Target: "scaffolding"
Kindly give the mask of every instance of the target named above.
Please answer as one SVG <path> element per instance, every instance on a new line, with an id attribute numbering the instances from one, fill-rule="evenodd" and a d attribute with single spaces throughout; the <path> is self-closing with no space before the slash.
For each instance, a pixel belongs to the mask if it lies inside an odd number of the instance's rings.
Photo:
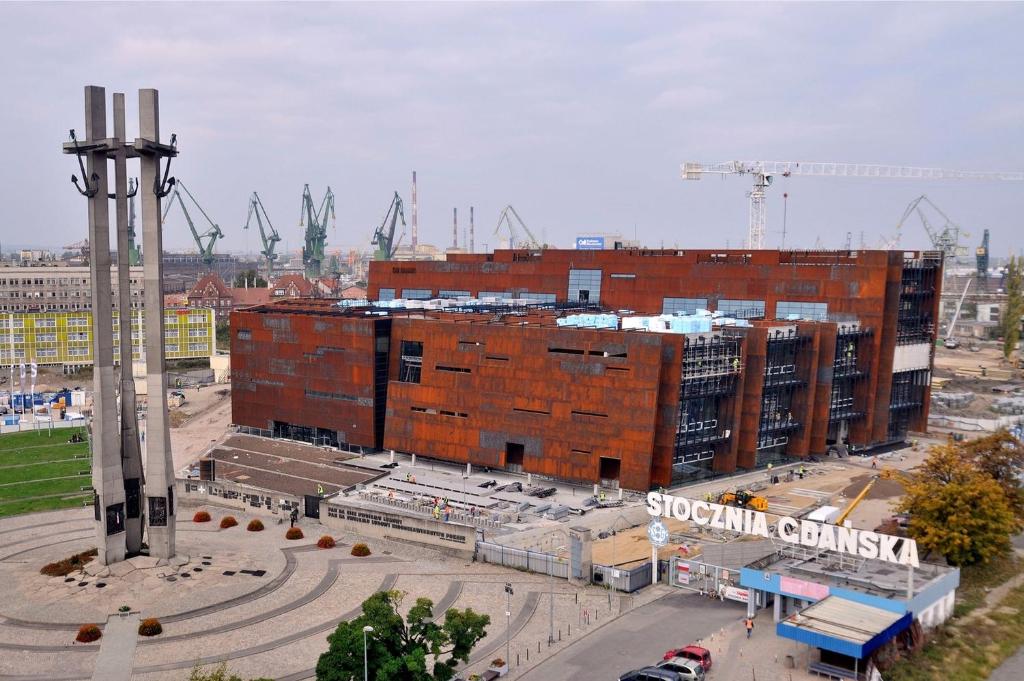
<path id="1" fill-rule="evenodd" d="M 736 379 L 741 369 L 741 338 L 727 333 L 709 336 L 685 337 L 683 347 L 679 407 L 673 464 L 673 480 L 700 477 L 710 473 L 711 462 L 720 444 L 728 441 L 731 435 L 728 406 L 736 393 Z"/>
<path id="2" fill-rule="evenodd" d="M 836 424 L 857 420 L 865 417 L 865 411 L 856 404 L 855 393 L 856 384 L 868 378 L 869 372 L 860 366 L 861 344 L 863 340 L 872 336 L 872 331 L 855 326 L 849 327 L 841 325 L 838 330 L 833 365 L 833 378 L 831 392 L 829 416 L 830 437 L 838 441 Z"/>
<path id="3" fill-rule="evenodd" d="M 809 337 L 800 335 L 794 326 L 784 331 L 780 329 L 768 334 L 764 378 L 758 434 L 758 451 L 768 455 L 772 453 L 781 454 L 788 443 L 790 435 L 802 428 L 802 423 L 793 417 L 792 410 L 795 395 L 806 387 L 806 380 L 798 373 L 798 357 L 801 349 L 811 341 Z"/>
<path id="4" fill-rule="evenodd" d="M 942 259 L 923 258 L 905 260 L 902 272 L 897 324 L 897 344 L 929 343 L 933 341 L 936 326 L 934 317 L 935 297 L 937 293 L 939 272 Z"/>

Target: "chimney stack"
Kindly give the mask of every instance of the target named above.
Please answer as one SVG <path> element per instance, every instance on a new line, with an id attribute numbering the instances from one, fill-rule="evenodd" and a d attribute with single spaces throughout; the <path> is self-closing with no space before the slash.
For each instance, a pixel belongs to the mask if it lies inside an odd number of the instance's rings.
<path id="1" fill-rule="evenodd" d="M 469 226 L 469 241 L 468 245 L 470 254 L 475 252 L 474 241 L 474 207 L 470 205 Z"/>
<path id="2" fill-rule="evenodd" d="M 452 248 L 458 248 L 458 240 L 457 217 L 457 207 L 453 207 L 453 237 Z"/>

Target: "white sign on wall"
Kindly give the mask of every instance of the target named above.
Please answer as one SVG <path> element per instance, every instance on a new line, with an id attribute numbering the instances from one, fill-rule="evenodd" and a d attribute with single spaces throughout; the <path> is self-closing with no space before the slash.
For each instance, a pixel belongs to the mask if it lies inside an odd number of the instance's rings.
<path id="1" fill-rule="evenodd" d="M 778 520 L 775 536 L 787 543 L 823 550 L 827 550 L 906 566 L 919 567 L 918 551 L 914 540 L 868 531 L 781 516 Z M 682 522 L 691 521 L 699 525 L 772 539 L 766 514 L 758 511 L 677 497 L 650 491 L 647 496 L 647 511 L 652 516 L 673 517 Z"/>

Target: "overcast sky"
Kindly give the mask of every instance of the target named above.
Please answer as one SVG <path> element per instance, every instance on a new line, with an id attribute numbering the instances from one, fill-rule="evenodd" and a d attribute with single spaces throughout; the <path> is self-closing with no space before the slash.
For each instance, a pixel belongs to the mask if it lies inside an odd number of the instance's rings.
<path id="1" fill-rule="evenodd" d="M 129 94 L 129 136 L 135 135 L 137 88 L 160 89 L 163 133 L 177 132 L 181 154 L 172 167 L 224 231 L 227 250 L 255 249 L 259 237 L 243 230 L 249 195 L 256 189 L 290 249 L 300 246 L 299 212 L 303 183 L 319 198 L 329 184 L 337 196 L 337 229 L 328 233 L 328 249 L 366 245 L 396 189 L 409 205 L 411 171 L 419 171 L 420 242 L 450 246 L 452 207 L 459 207 L 460 241 L 470 205 L 476 206 L 476 250 L 498 245 L 493 233 L 500 209 L 511 202 L 538 237 L 565 247 L 578 235 L 615 232 L 652 246 L 739 247 L 747 231 L 747 177 L 682 182 L 678 167 L 683 160 L 822 160 L 989 170 L 1024 171 L 1024 7 L 1020 4 L 364 4 L 2 4 L 0 10 L 2 104 L 0 114 L 6 161 L 0 168 L 0 238 L 7 244 L 61 246 L 86 236 L 86 207 L 68 179 L 78 166 L 59 152 L 71 126 L 84 133 L 82 86 L 91 83 Z M 924 192 L 977 240 L 989 227 L 995 256 L 1024 247 L 1024 183 L 870 180 L 798 177 L 780 181 L 768 191 L 768 246 L 780 244 L 784 193 L 788 192 L 787 247 L 841 247 L 850 231 L 854 246 L 891 234 L 907 203 Z M 192 245 L 177 207 L 165 226 L 165 247 L 176 249 Z M 918 221 L 904 228 L 903 247 L 923 247 L 928 242 Z"/>

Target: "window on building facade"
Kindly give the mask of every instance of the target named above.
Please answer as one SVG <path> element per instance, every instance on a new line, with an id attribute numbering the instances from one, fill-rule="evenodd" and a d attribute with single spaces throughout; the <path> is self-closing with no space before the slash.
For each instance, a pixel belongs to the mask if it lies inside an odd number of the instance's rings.
<path id="1" fill-rule="evenodd" d="M 402 289 L 402 293 L 401 297 L 404 299 L 432 299 L 432 291 L 429 289 Z"/>
<path id="2" fill-rule="evenodd" d="M 401 351 L 399 371 L 399 382 L 421 383 L 421 376 L 423 353 L 423 343 L 420 341 L 413 341 L 403 340 L 401 346 Z"/>
<path id="3" fill-rule="evenodd" d="M 685 298 L 665 297 L 663 300 L 663 314 L 671 314 L 680 313 L 690 315 L 694 314 L 697 309 L 707 309 L 707 298 Z"/>
<path id="4" fill-rule="evenodd" d="M 827 303 L 803 302 L 777 301 L 775 319 L 790 319 L 794 318 L 799 319 L 824 321 L 827 319 L 828 311 Z"/>
<path id="5" fill-rule="evenodd" d="M 387 301 L 394 300 L 395 296 L 395 288 L 381 288 L 379 291 L 378 300 L 383 301 Z"/>
<path id="6" fill-rule="evenodd" d="M 464 290 L 451 290 L 441 289 L 438 294 L 439 298 L 447 299 L 448 298 L 468 297 L 471 295 L 470 291 Z"/>
<path id="7" fill-rule="evenodd" d="M 568 301 L 573 302 L 596 304 L 600 303 L 600 294 L 602 270 L 598 269 L 570 269 L 568 284 Z"/>
<path id="8" fill-rule="evenodd" d="M 718 301 L 717 307 L 717 311 L 721 312 L 726 315 L 738 318 L 753 318 L 764 317 L 765 311 L 765 302 L 762 300 L 741 300 L 723 299 Z"/>

